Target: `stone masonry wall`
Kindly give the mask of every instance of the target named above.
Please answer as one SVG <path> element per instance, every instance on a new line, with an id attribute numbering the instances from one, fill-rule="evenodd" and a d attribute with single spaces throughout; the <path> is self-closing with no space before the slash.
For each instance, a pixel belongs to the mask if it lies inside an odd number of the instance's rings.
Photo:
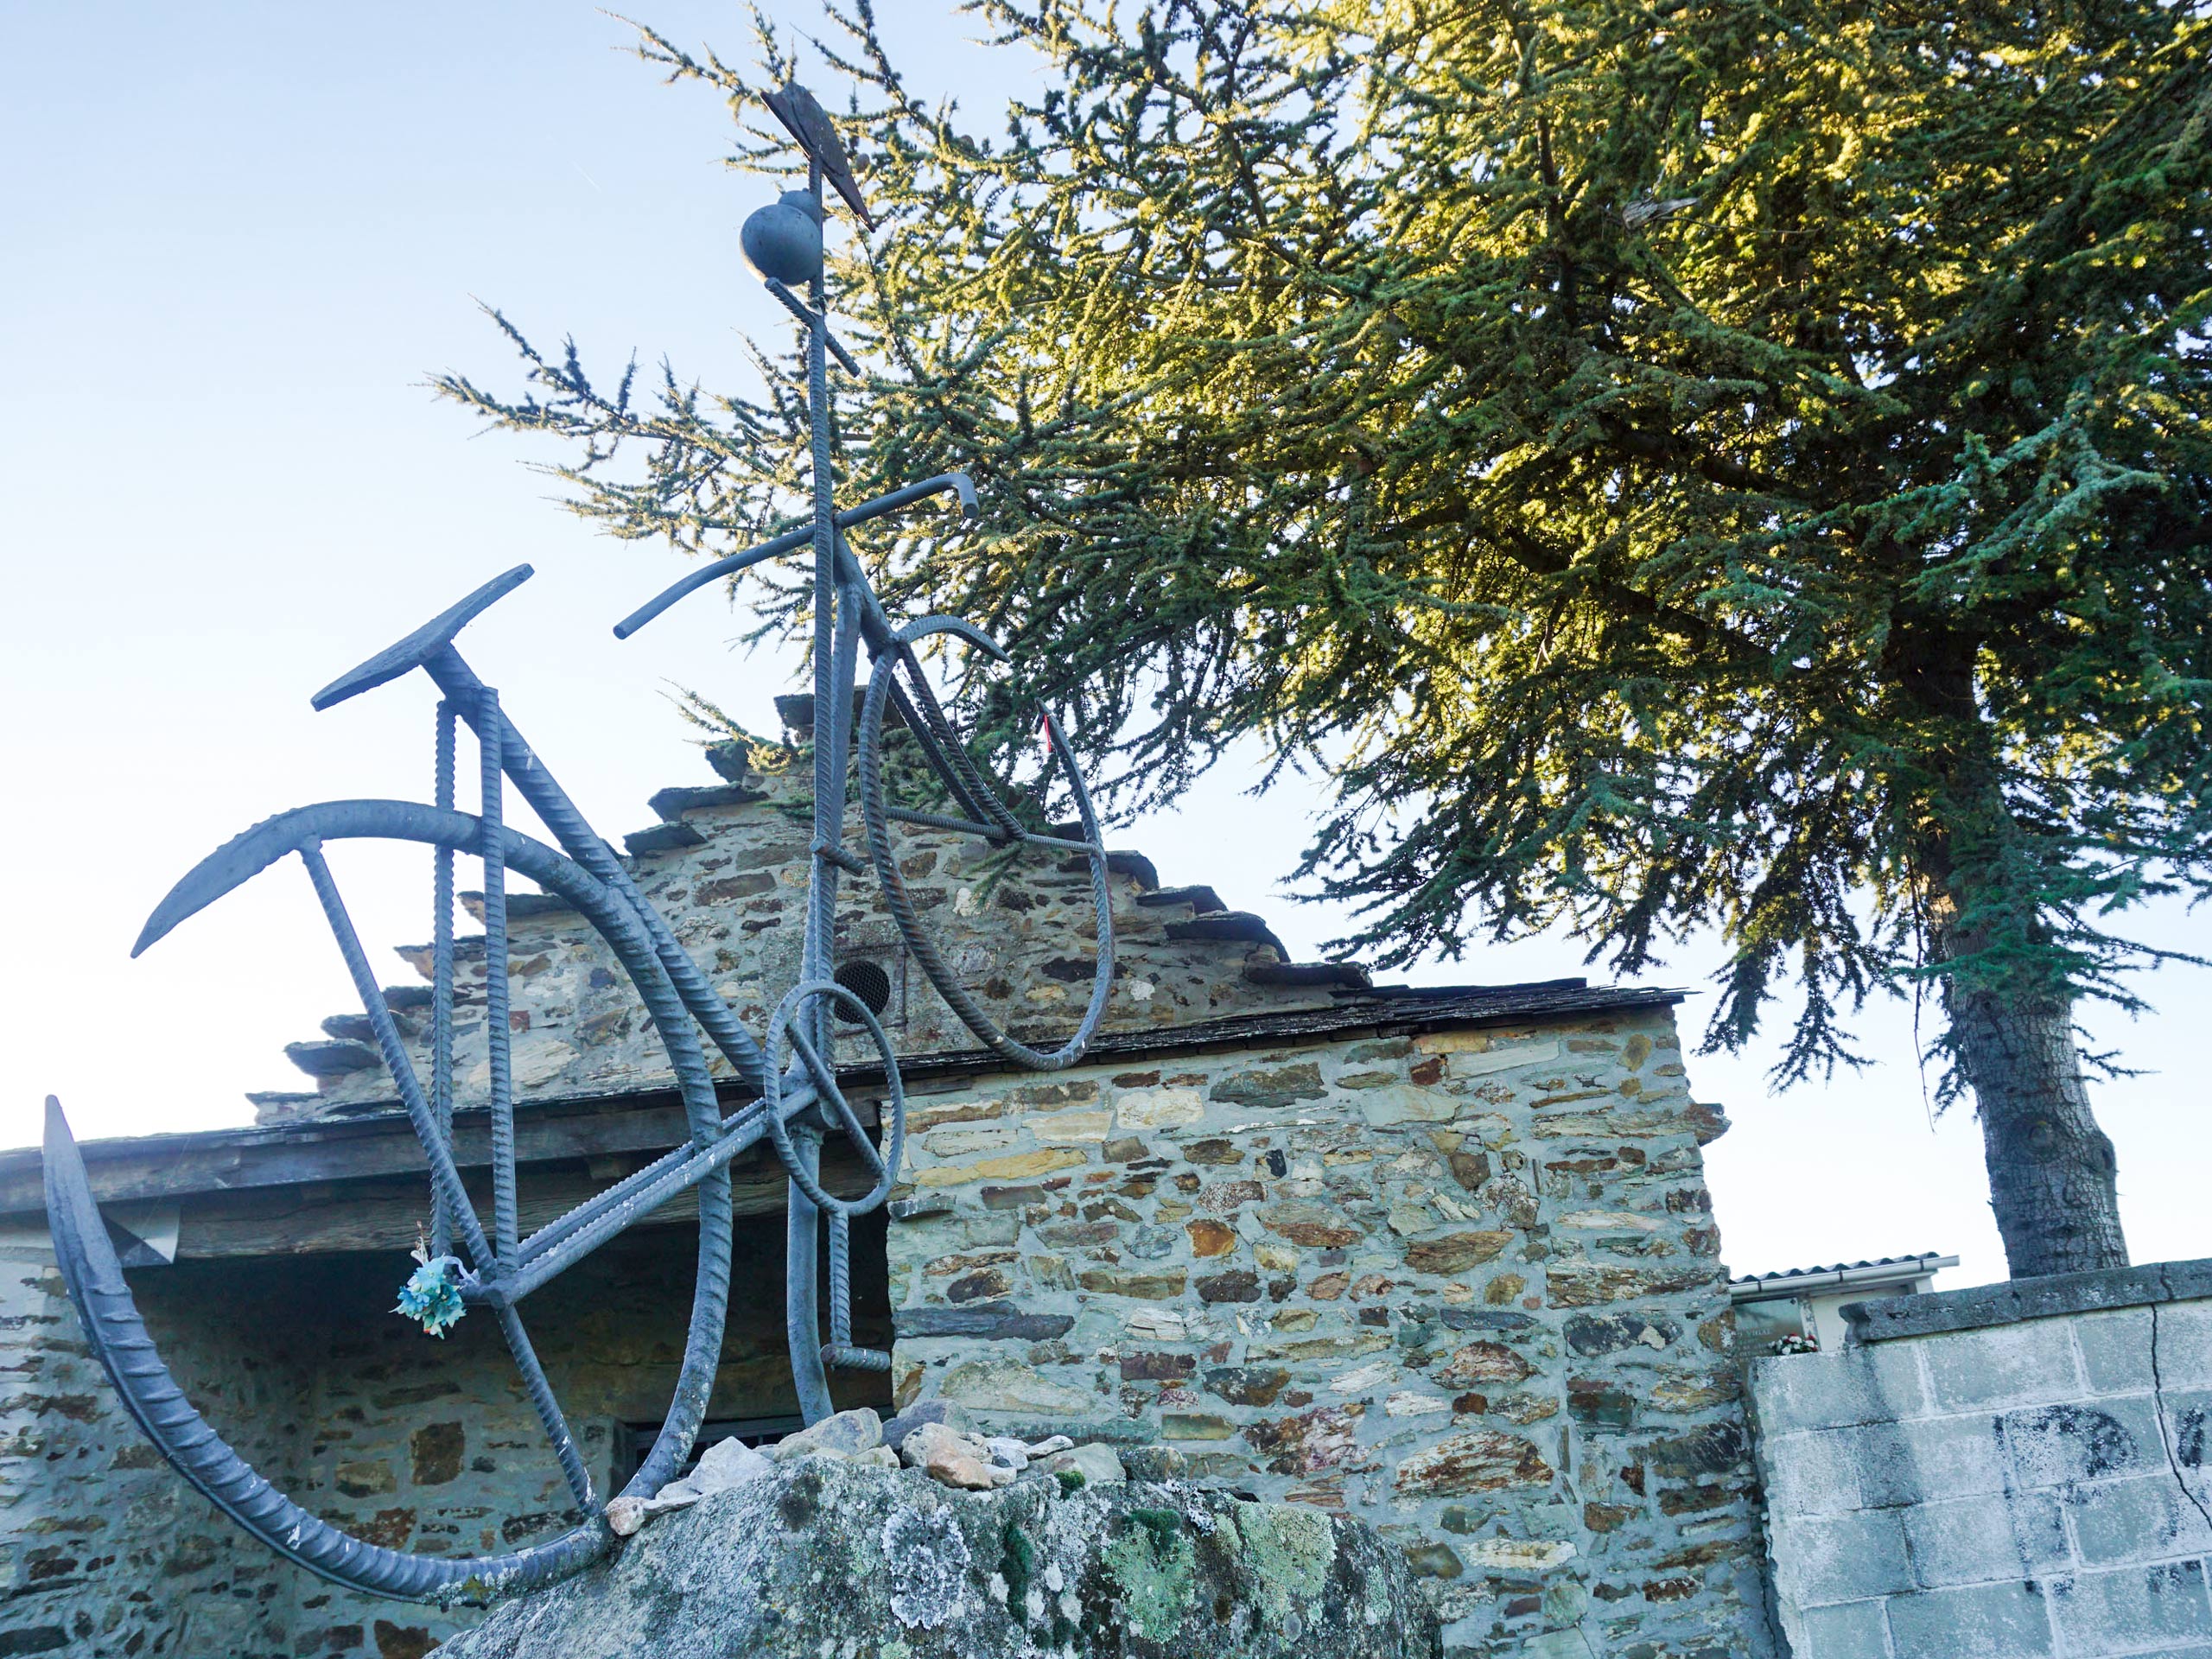
<path id="1" fill-rule="evenodd" d="M 2104 1656 L 2212 1656 L 2207 1559 L 2212 1556 L 2212 1477 L 2206 1469 L 2207 1429 L 2212 1423 L 2212 1261 L 2040 1281 L 1869 1305 L 1857 1334 L 1875 1338 L 1834 1353 L 1760 1359 L 1751 1367 L 1780 1616 L 1796 1659 L 2100 1659 Z"/>
<path id="2" fill-rule="evenodd" d="M 144 1439 L 88 1354 L 42 1226 L 0 1231 L 0 1655 L 156 1656 L 289 1659 L 290 1580 L 297 1575 L 183 1484 Z M 226 1423 L 244 1456 L 279 1477 L 296 1465 L 303 1375 L 284 1333 L 296 1311 L 281 1281 L 262 1264 L 246 1264 L 219 1294 L 191 1293 L 143 1309 L 156 1341 L 190 1351 L 195 1398 Z"/>
<path id="3" fill-rule="evenodd" d="M 569 1497 L 492 1321 L 471 1316 L 440 1341 L 388 1313 L 394 1289 L 412 1265 L 403 1256 L 362 1254 L 290 1261 L 190 1262 L 133 1272 L 133 1290 L 163 1355 L 196 1405 L 249 1461 L 307 1509 L 369 1541 L 427 1554 L 493 1554 L 553 1535 L 575 1520 Z M 331 1585 L 273 1555 L 181 1482 L 130 1421 L 86 1349 L 41 1228 L 0 1235 L 0 1656 L 50 1653 L 64 1659 L 167 1655 L 181 1659 L 419 1659 L 477 1613 L 386 1601 Z M 529 1327 L 599 1484 L 626 1478 L 630 1427 L 651 1429 L 664 1414 L 684 1340 L 694 1234 L 671 1228 L 632 1234 L 607 1246 L 528 1304 Z M 796 1413 L 784 1342 L 781 1220 L 740 1224 L 730 1316 L 710 1421 Z M 864 1236 L 858 1288 L 861 1339 L 885 1342 L 882 1282 Z M 884 1378 L 847 1378 L 842 1403 L 888 1405 Z"/>
<path id="4" fill-rule="evenodd" d="M 1131 1071 L 1103 1066 L 915 1099 L 909 1109 L 911 1184 L 889 1232 L 897 1400 L 953 1399 L 992 1424 L 1084 1428 L 1128 1443 L 1135 1468 L 1221 1481 L 1263 1497 L 1359 1514 L 1400 1541 L 1436 1596 L 1454 1655 L 1609 1659 L 1764 1653 L 1751 1472 L 1731 1351 L 1726 1287 L 1698 1151 L 1722 1121 L 1688 1098 L 1672 1017 L 1661 1009 L 1537 1027 L 1462 1031 L 1211 1055 Z"/>

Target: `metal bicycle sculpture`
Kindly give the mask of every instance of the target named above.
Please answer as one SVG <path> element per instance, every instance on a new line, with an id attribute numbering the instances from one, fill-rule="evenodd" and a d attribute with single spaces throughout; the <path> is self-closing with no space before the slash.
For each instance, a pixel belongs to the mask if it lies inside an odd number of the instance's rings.
<path id="1" fill-rule="evenodd" d="M 438 686 L 434 804 L 369 799 L 324 802 L 270 817 L 212 854 L 171 889 L 145 925 L 132 955 L 287 854 L 303 862 L 429 1166 L 430 1255 L 402 1300 L 434 1332 L 470 1306 L 493 1313 L 582 1519 L 556 1539 L 477 1559 L 410 1554 L 353 1537 L 300 1506 L 251 1469 L 195 1411 L 160 1358 L 138 1314 L 60 1107 L 48 1102 L 45 1193 L 58 1260 L 91 1344 L 133 1417 L 183 1477 L 270 1548 L 328 1580 L 397 1599 L 436 1599 L 527 1588 L 581 1568 L 613 1544 L 598 1493 L 523 1323 L 519 1305 L 560 1274 L 686 1190 L 697 1190 L 700 1236 L 689 1335 L 665 1424 L 623 1494 L 648 1497 L 673 1478 L 698 1433 L 721 1353 L 733 1236 L 730 1162 L 766 1140 L 787 1170 L 787 1332 L 798 1400 L 810 1423 L 830 1413 L 830 1369 L 888 1370 L 889 1355 L 852 1344 L 849 1222 L 885 1203 L 900 1169 L 905 1110 L 897 1058 L 874 1009 L 832 976 L 839 879 L 873 873 L 908 950 L 962 1021 L 993 1052 L 1027 1068 L 1058 1069 L 1080 1057 L 1103 1014 L 1114 970 L 1106 852 L 1065 734 L 1047 715 L 1044 739 L 1078 815 L 1079 837 L 1035 833 L 972 759 L 925 673 L 917 644 L 949 634 L 1004 661 L 989 639 L 962 620 L 936 614 L 894 626 L 845 543 L 843 531 L 949 491 L 973 514 L 974 489 L 957 473 L 927 479 L 840 513 L 832 500 L 826 359 L 854 365 L 830 332 L 822 269 L 823 181 L 827 179 L 865 217 L 834 132 L 810 96 L 793 84 L 768 100 L 810 157 L 810 185 L 754 214 L 744 227 L 747 256 L 804 329 L 812 443 L 812 522 L 694 572 L 616 626 L 625 638 L 686 594 L 753 563 L 810 546 L 813 556 L 814 791 L 808 906 L 799 977 L 771 1018 L 764 1042 L 749 1034 L 454 645 L 460 629 L 532 574 L 525 564 L 507 572 L 314 696 L 321 710 L 420 669 Z M 509 1045 L 506 873 L 514 870 L 567 901 L 599 932 L 642 998 L 677 1079 L 689 1140 L 525 1238 L 519 1236 Z M 1041 1051 L 1004 1031 L 960 982 L 915 911 L 889 834 L 895 822 L 1085 858 L 1096 918 L 1096 968 L 1086 1011 L 1065 1045 Z M 354 839 L 413 841 L 433 849 L 434 933 L 429 1079 L 418 1075 L 323 856 L 325 843 Z M 453 1152 L 455 855 L 482 861 L 492 1202 L 488 1230 L 465 1189 Z M 832 1015 L 863 1030 L 883 1069 L 880 1147 L 837 1083 Z M 892 806 L 884 791 L 885 725 L 893 713 L 954 809 L 939 814 Z M 832 1195 L 819 1178 L 823 1135 L 842 1133 L 873 1179 L 859 1198 Z M 472 817 L 454 806 L 457 727 L 466 724 L 479 745 L 481 810 Z M 724 1116 L 699 1033 L 727 1058 L 751 1103 Z M 502 822 L 506 784 L 537 812 L 559 849 L 521 835 Z M 844 845 L 849 760 L 856 777 L 868 857 Z M 830 1335 L 818 1330 L 818 1262 L 826 1218 Z M 864 645 L 873 665 L 855 734 L 856 662 Z"/>

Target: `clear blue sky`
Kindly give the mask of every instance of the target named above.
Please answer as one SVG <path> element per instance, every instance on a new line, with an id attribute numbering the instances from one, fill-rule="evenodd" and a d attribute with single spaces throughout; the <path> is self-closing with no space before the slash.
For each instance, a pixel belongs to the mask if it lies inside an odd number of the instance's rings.
<path id="1" fill-rule="evenodd" d="M 245 1090 L 305 1086 L 278 1052 L 351 998 L 298 872 L 274 870 L 134 963 L 126 950 L 147 911 L 183 868 L 251 821 L 317 798 L 427 792 L 428 688 L 396 689 L 314 716 L 308 692 L 509 564 L 529 559 L 540 575 L 470 632 L 471 656 L 605 834 L 641 827 L 654 788 L 707 775 L 662 694 L 670 680 L 696 685 L 763 728 L 791 659 L 730 653 L 735 620 L 707 603 L 620 645 L 607 626 L 677 568 L 663 550 L 605 541 L 558 510 L 517 440 L 481 436 L 421 387 L 427 372 L 454 367 L 512 386 L 511 359 L 471 299 L 494 302 L 548 345 L 569 330 L 610 376 L 632 349 L 717 385 L 746 375 L 741 334 L 781 325 L 739 262 L 736 227 L 766 188 L 723 168 L 724 112 L 698 88 L 669 89 L 623 50 L 629 31 L 586 4 L 10 7 L 0 13 L 0 531 L 6 944 L 0 951 L 0 1146 L 34 1141 L 41 1096 L 60 1093 L 83 1135 L 133 1134 L 246 1122 Z M 1970 1113 L 1929 1123 L 1907 1009 L 1889 1007 L 1864 1022 L 1870 1071 L 1770 1099 L 1760 1078 L 1771 1053 L 1692 1062 L 1696 1094 L 1726 1105 L 1738 1127 L 1708 1154 L 1728 1261 L 1737 1272 L 1938 1248 L 1967 1258 L 1957 1284 L 2003 1275 Z M 2119 1144 L 2125 1214 L 2139 1261 L 2209 1254 L 2200 1021 L 2212 1015 L 2212 976 L 2170 969 L 2143 982 L 2160 1012 L 2138 1023 L 2091 1012 L 2094 1037 L 2152 1074 L 2096 1088 L 2098 1112 Z M 1256 755 L 1122 839 L 1154 853 L 1168 880 L 1207 880 L 1309 951 L 1346 918 L 1282 897 L 1313 798 L 1293 782 L 1255 801 Z M 1034 71 L 932 0 L 884 7 L 913 80 L 983 116 Z M 357 855 L 339 869 L 372 950 L 425 936 L 420 861 Z M 1572 941 L 1536 940 L 1410 976 L 1494 982 L 1583 971 Z M 680 41 L 746 52 L 740 8 L 668 0 L 640 13 Z M 1656 980 L 1697 988 L 1716 963 L 1709 941 L 1684 950 Z M 2145 915 L 2145 936 L 2186 946 L 2202 929 L 2172 910 Z M 1711 1004 L 1700 995 L 1682 1012 L 1694 1032 Z"/>

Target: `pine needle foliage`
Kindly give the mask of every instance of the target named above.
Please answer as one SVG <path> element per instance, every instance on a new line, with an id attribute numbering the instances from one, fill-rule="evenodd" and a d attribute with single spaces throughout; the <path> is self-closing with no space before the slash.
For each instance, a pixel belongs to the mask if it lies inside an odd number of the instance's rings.
<path id="1" fill-rule="evenodd" d="M 2203 7 L 2152 0 L 982 0 L 971 15 L 1050 65 L 1042 96 L 975 124 L 908 86 L 864 5 L 832 10 L 815 55 L 854 90 L 841 124 L 886 228 L 836 263 L 836 306 L 874 367 L 837 408 L 847 499 L 953 466 L 975 474 L 986 517 L 968 532 L 872 540 L 865 550 L 899 600 L 973 616 L 1013 650 L 1020 676 L 994 716 L 1010 732 L 1037 702 L 1080 711 L 1081 740 L 1123 811 L 1169 801 L 1232 741 L 1258 734 L 1286 763 L 1319 763 L 1336 791 L 1302 873 L 1318 891 L 1364 906 L 1363 944 L 1389 963 L 1563 925 L 1624 974 L 1645 969 L 1671 938 L 1717 923 L 1732 949 L 1708 1040 L 1734 1049 L 1795 986 L 1783 1081 L 1857 1059 L 1844 1026 L 1868 993 L 1925 978 L 2070 1017 L 2082 995 L 2136 1006 L 2111 916 L 2152 893 L 2207 891 L 2212 625 L 2208 550 L 2212 35 Z M 763 356 L 765 397 L 709 398 L 664 371 L 652 407 L 594 389 L 573 356 L 541 357 L 511 327 L 535 389 L 505 399 L 455 376 L 442 389 L 499 423 L 569 439 L 575 505 L 618 535 L 717 552 L 798 511 L 807 461 L 792 365 Z M 642 33 L 646 60 L 729 99 L 741 168 L 787 169 L 789 152 L 757 100 L 791 66 L 758 18 L 758 73 Z"/>

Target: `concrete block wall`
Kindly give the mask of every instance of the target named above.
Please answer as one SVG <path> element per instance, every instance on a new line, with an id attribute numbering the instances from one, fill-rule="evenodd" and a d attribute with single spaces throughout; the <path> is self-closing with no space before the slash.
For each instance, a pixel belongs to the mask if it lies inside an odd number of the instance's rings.
<path id="1" fill-rule="evenodd" d="M 2105 1659 L 2105 1656 L 2212 1656 L 2212 1479 L 2204 1465 L 2212 1414 L 2212 1262 L 2084 1275 L 1872 1304 L 1853 1326 L 1861 1341 L 1838 1352 L 1759 1359 L 1751 1366 L 1759 1461 L 1766 1488 L 1773 1579 L 1783 1628 L 1796 1659 Z"/>
<path id="2" fill-rule="evenodd" d="M 908 1187 L 888 1230 L 897 1400 L 952 1399 L 994 1426 L 1116 1439 L 1132 1465 L 1366 1517 L 1402 1544 L 1446 1620 L 1446 1653 L 1471 1659 L 1743 1659 L 1766 1652 L 1752 1481 L 1721 1267 L 1699 1153 L 1720 1121 L 1689 1100 L 1671 1014 L 1651 1009 L 1559 1024 L 1311 1043 L 982 1083 L 910 1103 Z"/>

